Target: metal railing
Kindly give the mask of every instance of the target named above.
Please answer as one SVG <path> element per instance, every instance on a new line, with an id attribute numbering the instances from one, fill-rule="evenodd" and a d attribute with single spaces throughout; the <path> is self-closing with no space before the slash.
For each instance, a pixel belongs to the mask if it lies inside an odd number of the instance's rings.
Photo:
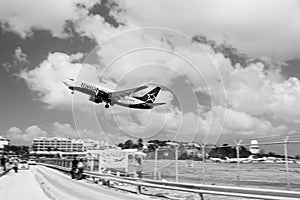
<path id="1" fill-rule="evenodd" d="M 107 186 L 113 187 L 112 182 L 124 183 L 136 186 L 136 193 L 142 194 L 142 187 L 156 188 L 160 189 L 181 191 L 184 192 L 198 193 L 202 200 L 204 199 L 203 194 L 218 195 L 231 196 L 238 197 L 259 199 L 278 200 L 295 200 L 300 199 L 300 192 L 279 190 L 263 189 L 259 189 L 240 187 L 223 186 L 219 186 L 200 184 L 183 183 L 152 180 L 134 178 L 126 177 L 119 177 L 114 175 L 108 174 L 103 174 L 94 172 L 84 171 L 84 176 L 88 178 L 92 178 L 94 182 L 105 181 Z M 42 165 L 49 167 L 67 172 L 70 172 L 70 168 L 66 167 L 59 166 L 51 164 L 39 163 Z"/>
<path id="2" fill-rule="evenodd" d="M 0 177 L 4 175 L 9 172 L 12 168 L 10 167 L 8 168 L 4 171 L 0 172 Z"/>

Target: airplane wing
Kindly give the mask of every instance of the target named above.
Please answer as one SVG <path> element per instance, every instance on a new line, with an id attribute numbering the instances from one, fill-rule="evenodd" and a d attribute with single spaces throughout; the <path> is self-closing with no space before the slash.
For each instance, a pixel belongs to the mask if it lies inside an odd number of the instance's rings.
<path id="1" fill-rule="evenodd" d="M 163 105 L 167 103 L 148 103 L 146 104 L 153 107 Z"/>
<path id="2" fill-rule="evenodd" d="M 123 90 L 114 92 L 111 92 L 110 95 L 112 100 L 117 101 L 117 100 L 126 96 L 128 96 L 138 91 L 148 88 L 147 84 L 142 86 L 130 89 Z"/>

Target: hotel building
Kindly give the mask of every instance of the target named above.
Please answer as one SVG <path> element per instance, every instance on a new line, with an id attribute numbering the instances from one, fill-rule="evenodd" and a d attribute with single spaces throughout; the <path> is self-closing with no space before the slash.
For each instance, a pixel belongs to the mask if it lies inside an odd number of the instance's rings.
<path id="1" fill-rule="evenodd" d="M 9 140 L 2 136 L 0 136 L 0 150 L 3 150 L 5 148 L 3 147 L 10 144 L 10 140 Z"/>
<path id="2" fill-rule="evenodd" d="M 44 137 L 40 137 L 38 138 L 34 138 L 33 141 L 32 147 L 33 151 L 39 151 L 37 152 L 44 151 L 52 151 L 71 152 L 82 152 L 85 150 L 84 147 L 84 142 L 81 140 L 72 139 L 68 138 L 62 138 L 56 137 L 48 138 Z"/>

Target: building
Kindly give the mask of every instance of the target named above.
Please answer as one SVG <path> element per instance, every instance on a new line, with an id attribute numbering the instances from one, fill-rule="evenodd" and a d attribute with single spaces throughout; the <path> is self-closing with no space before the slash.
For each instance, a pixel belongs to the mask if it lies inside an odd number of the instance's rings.
<path id="1" fill-rule="evenodd" d="M 89 151 L 90 150 L 101 150 L 114 148 L 114 145 L 109 145 L 107 141 L 106 142 L 102 141 L 98 141 L 90 139 L 84 139 L 83 142 L 84 142 L 84 146 L 85 150 Z"/>
<path id="2" fill-rule="evenodd" d="M 9 140 L 2 136 L 0 136 L 0 150 L 3 150 L 5 148 L 3 147 L 10 144 L 10 140 Z"/>
<path id="3" fill-rule="evenodd" d="M 202 155 L 200 150 L 201 146 L 199 144 L 195 143 L 186 143 L 188 144 L 183 144 L 185 151 L 188 157 L 201 157 Z"/>
<path id="4" fill-rule="evenodd" d="M 250 151 L 252 155 L 256 155 L 260 153 L 260 149 L 258 143 L 258 141 L 256 140 L 251 140 L 249 150 Z"/>
<path id="5" fill-rule="evenodd" d="M 68 152 L 83 152 L 84 150 L 84 142 L 81 140 L 72 139 L 68 138 L 64 138 L 54 137 L 50 138 L 44 137 L 40 137 L 38 138 L 34 138 L 33 141 L 32 146 L 32 150 L 35 152 L 55 151 Z"/>

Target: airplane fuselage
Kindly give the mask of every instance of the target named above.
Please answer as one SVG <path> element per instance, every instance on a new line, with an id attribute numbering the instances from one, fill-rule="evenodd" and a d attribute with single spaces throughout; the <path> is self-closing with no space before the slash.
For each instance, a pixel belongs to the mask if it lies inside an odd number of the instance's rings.
<path id="1" fill-rule="evenodd" d="M 93 85 L 89 83 L 83 82 L 77 83 L 73 82 L 71 83 L 64 81 L 64 84 L 68 86 L 68 88 L 73 91 L 71 92 L 77 91 L 86 94 L 90 96 L 89 100 L 93 102 L 98 104 L 101 103 L 106 103 L 105 107 L 108 108 L 110 104 L 112 106 L 115 104 L 126 107 L 138 109 L 152 109 L 153 107 L 152 105 L 136 98 L 129 96 L 122 96 L 117 98 L 113 98 L 112 95 L 114 91 L 111 90 L 103 87 Z"/>

